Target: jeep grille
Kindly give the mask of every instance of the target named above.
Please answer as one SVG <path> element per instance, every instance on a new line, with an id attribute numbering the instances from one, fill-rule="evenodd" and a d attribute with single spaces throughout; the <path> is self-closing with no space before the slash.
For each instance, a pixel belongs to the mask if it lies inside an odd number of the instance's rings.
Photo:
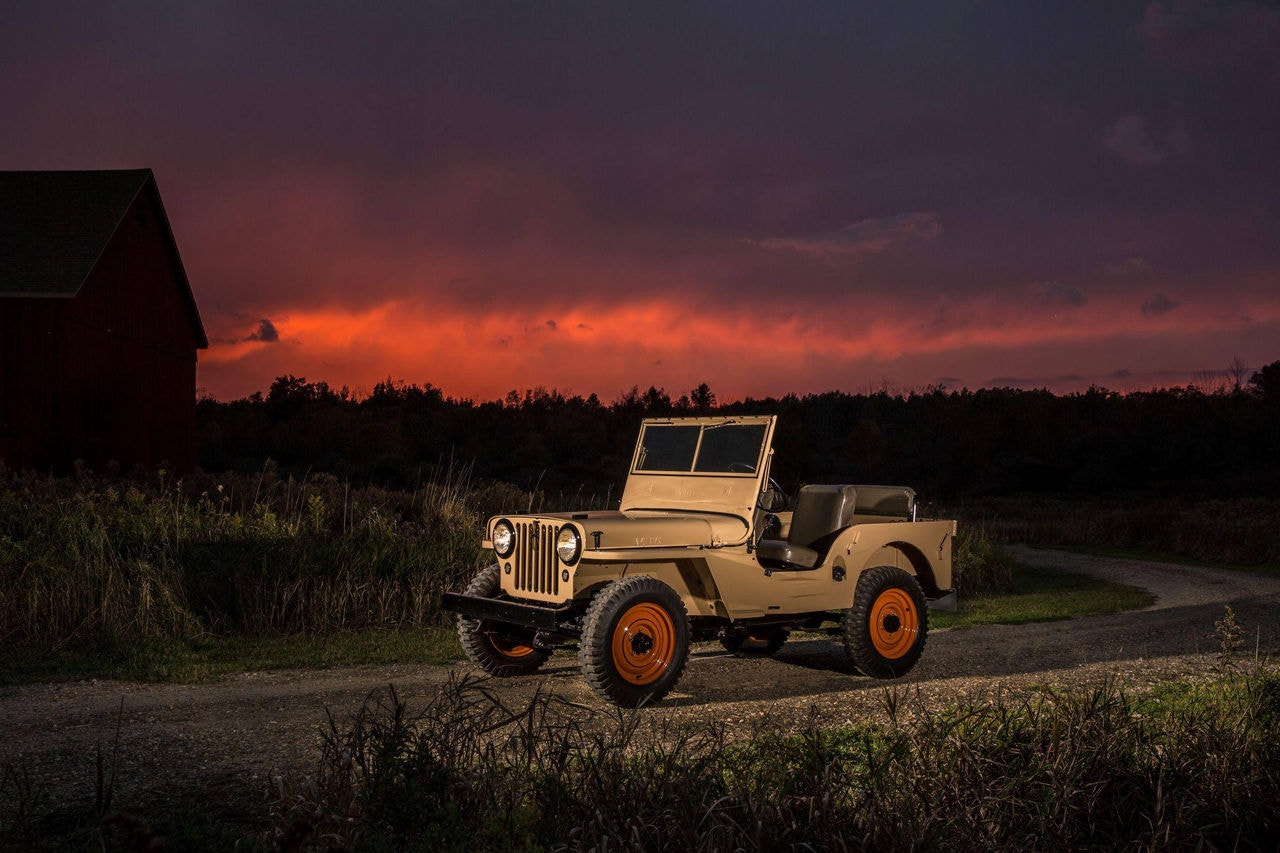
<path id="1" fill-rule="evenodd" d="M 556 538 L 559 532 L 559 526 L 544 523 L 520 521 L 515 523 L 516 542 L 513 557 L 515 566 L 514 587 L 516 591 L 545 595 L 558 595 L 560 582 L 559 571 L 559 562 L 556 550 Z"/>

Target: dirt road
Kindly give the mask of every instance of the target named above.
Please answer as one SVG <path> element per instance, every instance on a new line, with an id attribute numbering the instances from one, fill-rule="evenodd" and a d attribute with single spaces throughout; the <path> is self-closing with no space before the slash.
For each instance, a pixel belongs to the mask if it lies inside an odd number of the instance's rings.
<path id="1" fill-rule="evenodd" d="M 455 667 L 395 666 L 251 673 L 201 685 L 162 685 L 99 681 L 24 686 L 0 689 L 0 763 L 23 766 L 50 803 L 93 798 L 96 748 L 109 755 L 118 736 L 117 802 L 142 802 L 216 790 L 219 783 L 261 785 L 276 772 L 312 769 L 328 708 L 339 718 L 356 709 L 369 693 L 392 684 L 413 708 L 453 671 L 469 671 L 462 663 Z M 1027 563 L 1085 573 L 1144 587 L 1159 596 L 1154 606 L 1143 611 L 1032 625 L 979 627 L 932 632 L 922 662 L 900 684 L 927 702 L 981 692 L 1014 692 L 1101 679 L 1117 673 L 1137 685 L 1209 673 L 1217 649 L 1212 634 L 1228 603 L 1245 629 L 1247 653 L 1280 651 L 1280 578 L 1215 569 L 1096 557 L 1017 547 L 1016 556 Z M 684 717 L 709 716 L 732 723 L 771 714 L 803 718 L 813 709 L 832 724 L 880 713 L 885 684 L 852 672 L 835 638 L 790 641 L 773 660 L 745 660 L 726 655 L 716 643 L 697 646 L 677 691 L 660 706 L 643 713 Z M 501 681 L 495 687 L 516 702 L 541 686 L 592 708 L 605 709 L 580 678 L 573 655 L 553 658 L 539 676 Z"/>

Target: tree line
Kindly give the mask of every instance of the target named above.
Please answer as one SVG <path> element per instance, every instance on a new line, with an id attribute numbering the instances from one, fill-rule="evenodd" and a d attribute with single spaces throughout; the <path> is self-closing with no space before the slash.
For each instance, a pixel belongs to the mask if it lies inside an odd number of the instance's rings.
<path id="1" fill-rule="evenodd" d="M 297 477 L 324 471 L 353 481 L 407 488 L 448 468 L 551 493 L 615 497 L 624 480 L 641 418 L 660 416 L 778 414 L 773 474 L 788 491 L 810 482 L 879 482 L 908 484 L 937 500 L 1019 493 L 1074 495 L 1252 496 L 1280 494 L 1280 364 L 1279 360 L 1253 373 L 1248 380 L 1210 390 L 1189 386 L 1123 394 L 1100 388 L 1066 395 L 1010 388 L 790 395 L 721 403 L 706 384 L 674 397 L 663 388 L 631 389 L 610 402 L 539 388 L 510 393 L 501 401 L 481 402 L 447 397 L 436 386 L 380 382 L 367 397 L 294 376 L 279 376 L 266 392 L 226 403 L 205 397 L 197 402 L 199 458 L 204 470 L 253 472 L 268 464 Z"/>

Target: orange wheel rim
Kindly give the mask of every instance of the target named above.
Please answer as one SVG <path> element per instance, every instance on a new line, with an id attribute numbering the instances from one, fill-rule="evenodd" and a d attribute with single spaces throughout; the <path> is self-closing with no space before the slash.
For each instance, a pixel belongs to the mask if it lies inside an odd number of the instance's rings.
<path id="1" fill-rule="evenodd" d="M 512 658 L 521 658 L 532 654 L 536 651 L 532 646 L 493 631 L 488 631 L 487 636 L 492 647 L 502 655 Z"/>
<path id="2" fill-rule="evenodd" d="M 915 603 L 906 591 L 894 588 L 885 590 L 875 600 L 871 609 L 869 629 L 872 642 L 877 652 L 887 659 L 898 659 L 905 655 L 914 644 L 919 632 L 919 616 Z"/>
<path id="3" fill-rule="evenodd" d="M 676 640 L 675 626 L 668 612 L 658 604 L 643 602 L 634 605 L 624 612 L 614 627 L 611 645 L 613 662 L 620 676 L 634 685 L 648 685 L 658 680 L 667 670 L 675 654 Z"/>

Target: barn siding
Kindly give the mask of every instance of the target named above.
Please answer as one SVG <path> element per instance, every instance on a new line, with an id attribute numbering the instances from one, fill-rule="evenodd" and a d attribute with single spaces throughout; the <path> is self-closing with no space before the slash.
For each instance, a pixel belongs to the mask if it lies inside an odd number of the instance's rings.
<path id="1" fill-rule="evenodd" d="M 0 298 L 0 362 L 0 453 L 12 466 L 65 471 L 78 459 L 98 469 L 113 460 L 125 468 L 166 464 L 175 470 L 189 470 L 195 466 L 195 380 L 197 337 L 192 305 L 186 300 L 179 263 L 170 249 L 153 184 L 149 183 L 133 204 L 78 293 L 72 298 Z"/>

